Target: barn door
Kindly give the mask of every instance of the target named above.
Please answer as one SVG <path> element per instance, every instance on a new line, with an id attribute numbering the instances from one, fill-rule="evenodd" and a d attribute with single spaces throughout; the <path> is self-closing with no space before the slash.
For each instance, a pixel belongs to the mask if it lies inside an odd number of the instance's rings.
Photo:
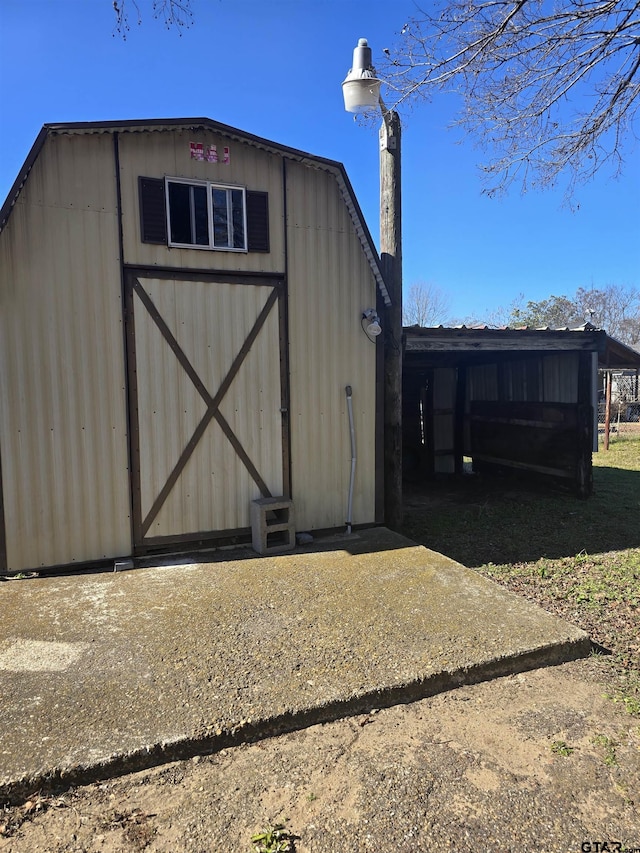
<path id="1" fill-rule="evenodd" d="M 134 548 L 140 553 L 151 546 L 199 541 L 246 532 L 250 525 L 250 501 L 256 498 L 288 494 L 287 435 L 287 400 L 282 281 L 199 275 L 174 276 L 127 271 L 127 334 L 129 371 Z"/>

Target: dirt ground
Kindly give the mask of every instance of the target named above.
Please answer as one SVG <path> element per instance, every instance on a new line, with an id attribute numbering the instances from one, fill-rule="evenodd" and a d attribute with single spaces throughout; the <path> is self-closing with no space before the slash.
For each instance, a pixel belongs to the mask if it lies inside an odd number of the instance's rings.
<path id="1" fill-rule="evenodd" d="M 81 788 L 46 800 L 33 796 L 27 804 L 0 811 L 0 853 L 155 851 L 195 853 L 253 850 L 251 836 L 271 823 L 285 822 L 298 853 L 348 853 L 358 851 L 524 851 L 567 853 L 573 851 L 640 850 L 640 722 L 606 696 L 615 693 L 615 678 L 605 659 L 593 658 L 462 688 L 429 699 L 349 719 Z"/>

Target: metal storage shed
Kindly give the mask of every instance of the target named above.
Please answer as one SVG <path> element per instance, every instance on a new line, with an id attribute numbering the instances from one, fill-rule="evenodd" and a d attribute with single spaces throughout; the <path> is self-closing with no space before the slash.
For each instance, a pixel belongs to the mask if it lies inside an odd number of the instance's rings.
<path id="1" fill-rule="evenodd" d="M 12 572 L 109 560 L 161 549 L 175 550 L 249 538 L 251 501 L 268 496 L 286 496 L 294 500 L 298 530 L 334 529 L 344 525 L 351 472 L 351 452 L 345 388 L 351 385 L 359 457 L 353 499 L 353 524 L 374 524 L 381 516 L 381 407 L 379 347 L 362 332 L 362 313 L 389 300 L 373 243 L 342 165 L 203 118 L 44 125 L 0 213 L 0 571 Z"/>

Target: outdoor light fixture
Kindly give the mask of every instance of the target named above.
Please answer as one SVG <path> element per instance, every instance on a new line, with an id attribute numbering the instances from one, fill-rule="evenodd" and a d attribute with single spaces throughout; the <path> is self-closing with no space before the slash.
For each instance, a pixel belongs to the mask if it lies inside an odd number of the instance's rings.
<path id="1" fill-rule="evenodd" d="M 363 328 L 368 335 L 375 337 L 381 334 L 382 330 L 379 317 L 375 309 L 367 309 L 362 316 L 362 320 L 366 322 L 366 325 L 363 324 Z"/>
<path id="2" fill-rule="evenodd" d="M 376 73 L 372 63 L 372 53 L 366 38 L 361 38 L 353 52 L 353 63 L 342 85 L 343 94 L 346 111 L 353 113 L 365 112 L 369 110 L 377 110 L 379 106 L 381 81 L 376 78 Z"/>

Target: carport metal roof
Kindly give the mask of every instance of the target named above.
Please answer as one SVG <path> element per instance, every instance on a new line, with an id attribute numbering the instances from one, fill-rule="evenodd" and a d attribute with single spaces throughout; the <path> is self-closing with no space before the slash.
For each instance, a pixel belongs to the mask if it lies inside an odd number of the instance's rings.
<path id="1" fill-rule="evenodd" d="M 599 367 L 611 369 L 629 369 L 640 368 L 640 353 L 612 337 L 589 322 L 575 329 L 525 328 L 492 328 L 487 326 L 467 327 L 427 327 L 413 326 L 404 328 L 407 354 L 426 353 L 446 355 L 455 360 L 458 355 L 462 360 L 471 353 L 508 352 L 534 352 L 583 351 L 598 352 Z"/>

